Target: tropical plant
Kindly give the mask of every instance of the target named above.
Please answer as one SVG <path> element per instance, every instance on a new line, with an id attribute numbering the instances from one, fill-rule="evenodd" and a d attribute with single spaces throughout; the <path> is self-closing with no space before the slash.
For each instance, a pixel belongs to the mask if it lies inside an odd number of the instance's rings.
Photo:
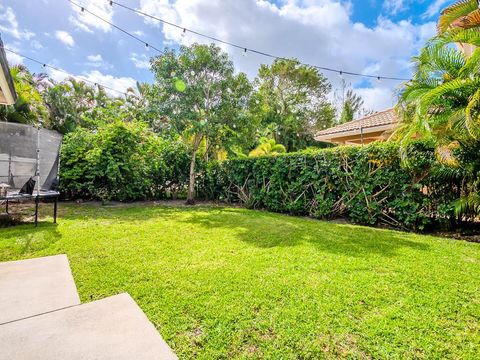
<path id="1" fill-rule="evenodd" d="M 275 139 L 261 138 L 259 141 L 260 143 L 256 148 L 249 153 L 249 157 L 254 157 L 268 155 L 277 155 L 281 153 L 285 153 L 286 149 L 284 145 L 276 143 Z"/>
<path id="2" fill-rule="evenodd" d="M 437 159 L 448 166 L 466 169 L 472 166 L 478 169 L 478 159 L 472 158 L 468 160 L 459 156 L 462 152 L 467 154 L 472 147 L 476 149 L 480 134 L 480 48 L 475 48 L 471 54 L 458 49 L 454 44 L 472 45 L 476 46 L 480 45 L 480 32 L 478 28 L 463 29 L 453 28 L 442 33 L 431 39 L 421 51 L 420 55 L 414 58 L 415 72 L 412 80 L 406 84 L 400 93 L 400 100 L 397 108 L 403 119 L 403 123 L 396 133 L 404 150 L 411 139 L 420 137 L 433 140 L 436 144 Z M 471 216 L 471 210 L 476 208 L 472 202 L 478 198 L 475 194 L 479 190 L 474 179 L 480 174 L 477 169 L 472 173 L 468 171 L 461 171 L 464 176 L 458 180 L 461 185 L 458 191 L 460 199 L 457 208 L 459 216 L 466 215 Z M 465 173 L 473 175 L 465 178 Z M 445 18 L 441 24 L 447 24 Z M 404 159 L 408 154 L 404 151 Z"/>
<path id="3" fill-rule="evenodd" d="M 156 81 L 153 90 L 151 100 L 163 115 L 168 117 L 175 132 L 188 141 L 191 146 L 190 174 L 187 201 L 190 204 L 194 202 L 197 154 L 202 144 L 206 142 L 207 153 L 212 144 L 217 145 L 219 140 L 227 133 L 247 122 L 245 110 L 251 88 L 245 75 L 241 73 L 235 76 L 233 65 L 227 54 L 213 44 L 209 46 L 195 44 L 189 47 L 182 46 L 178 53 L 172 50 L 167 50 L 164 54 L 152 59 L 151 62 Z"/>
<path id="4" fill-rule="evenodd" d="M 356 114 L 358 114 L 362 109 L 364 102 L 361 96 L 355 93 L 354 93 L 353 89 L 348 89 L 345 94 L 341 113 L 339 121 L 340 124 L 353 120 Z"/>
<path id="5" fill-rule="evenodd" d="M 449 30 L 453 27 L 463 29 L 474 28 L 480 26 L 480 5 L 478 0 L 461 0 L 449 6 L 442 11 L 438 21 L 438 27 L 439 33 L 443 33 Z"/>
<path id="6" fill-rule="evenodd" d="M 256 91 L 250 103 L 252 119 L 261 129 L 273 126 L 275 130 L 271 135 L 277 140 L 284 144 L 289 151 L 303 149 L 311 143 L 316 132 L 333 124 L 335 116 L 335 110 L 333 106 L 328 100 L 327 95 L 331 90 L 331 86 L 325 77 L 316 68 L 303 65 L 297 60 L 278 59 L 270 65 L 262 65 L 259 70 L 258 75 L 254 83 Z"/>
<path id="7" fill-rule="evenodd" d="M 37 88 L 37 80 L 42 80 L 42 77 L 35 76 L 24 65 L 16 65 L 11 68 L 11 73 L 15 86 L 17 94 L 17 100 L 13 106 L 2 107 L 0 110 L 0 117 L 5 121 L 22 123 L 49 127 L 49 115 L 40 91 Z"/>

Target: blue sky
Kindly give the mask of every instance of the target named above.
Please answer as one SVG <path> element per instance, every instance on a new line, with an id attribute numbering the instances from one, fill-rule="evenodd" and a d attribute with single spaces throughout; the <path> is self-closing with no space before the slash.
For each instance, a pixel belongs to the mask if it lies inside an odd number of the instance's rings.
<path id="1" fill-rule="evenodd" d="M 447 0 L 359 0 L 347 1 L 325 0 L 149 0 L 117 0 L 122 3 L 173 22 L 241 45 L 288 57 L 296 57 L 305 62 L 350 71 L 397 77 L 410 77 L 409 60 L 427 39 L 435 33 L 435 22 L 442 7 L 452 2 Z M 153 77 L 148 68 L 148 59 L 157 53 L 101 21 L 79 11 L 66 0 L 0 0 L 0 32 L 6 47 L 58 67 L 70 73 L 122 90 L 135 84 L 135 80 L 152 82 Z M 182 36 L 180 30 L 146 19 L 102 0 L 75 0 L 86 8 L 161 49 L 205 40 L 189 34 Z M 380 82 L 347 76 L 346 80 L 364 97 L 367 107 L 378 111 L 390 106 L 395 102 L 394 94 L 400 83 L 393 81 Z M 259 65 L 271 61 L 254 54 L 243 55 L 240 50 L 224 47 L 233 60 L 238 71 L 243 71 L 253 78 Z M 35 72 L 45 71 L 42 67 L 9 53 L 10 63 L 23 63 Z M 338 75 L 326 73 L 334 88 L 338 89 L 341 80 Z M 66 75 L 50 70 L 50 75 L 59 80 Z M 334 90 L 330 97 L 336 98 Z"/>

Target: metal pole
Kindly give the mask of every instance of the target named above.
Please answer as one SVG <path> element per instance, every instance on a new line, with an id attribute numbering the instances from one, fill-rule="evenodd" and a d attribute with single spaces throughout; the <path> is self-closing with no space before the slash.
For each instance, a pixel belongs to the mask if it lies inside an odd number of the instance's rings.
<path id="1" fill-rule="evenodd" d="M 38 211 L 39 197 L 37 193 L 37 196 L 35 198 L 35 227 L 39 226 L 38 225 Z"/>
<path id="2" fill-rule="evenodd" d="M 40 163 L 40 150 L 39 146 L 40 140 L 40 126 L 38 126 L 37 129 L 37 137 L 36 158 L 36 165 L 37 185 L 37 192 L 35 200 L 35 227 L 39 226 L 38 225 L 38 209 L 39 205 L 40 185 L 40 167 L 39 169 Z"/>
<path id="3" fill-rule="evenodd" d="M 57 215 L 57 206 L 58 198 L 56 195 L 54 203 L 54 221 L 52 222 L 56 223 Z"/>
<path id="4" fill-rule="evenodd" d="M 37 197 L 39 196 L 40 190 L 40 150 L 39 146 L 40 140 L 40 128 L 38 125 L 37 130 L 37 138 L 36 157 L 36 166 L 37 186 Z"/>

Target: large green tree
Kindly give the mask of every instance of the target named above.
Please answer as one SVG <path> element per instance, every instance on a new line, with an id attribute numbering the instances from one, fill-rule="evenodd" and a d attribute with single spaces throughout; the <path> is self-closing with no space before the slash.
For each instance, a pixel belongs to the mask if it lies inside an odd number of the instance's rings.
<path id="1" fill-rule="evenodd" d="M 213 144 L 218 145 L 222 140 L 243 127 L 247 120 L 245 113 L 251 88 L 245 74 L 235 74 L 233 64 L 228 55 L 215 45 L 201 45 L 195 44 L 188 47 L 182 46 L 179 51 L 168 50 L 163 54 L 151 60 L 152 70 L 155 75 L 155 82 L 151 101 L 155 102 L 155 107 L 170 119 L 170 126 L 184 138 L 191 146 L 191 155 L 187 203 L 194 203 L 196 168 L 197 155 L 202 145 L 207 153 Z"/>
<path id="2" fill-rule="evenodd" d="M 286 146 L 289 151 L 296 150 L 306 147 L 313 139 L 314 134 L 318 130 L 329 127 L 334 123 L 335 113 L 334 108 L 327 98 L 327 94 L 331 91 L 331 86 L 327 80 L 316 68 L 303 65 L 297 60 L 288 60 L 280 59 L 275 61 L 270 65 L 262 65 L 259 70 L 258 76 L 255 81 L 256 92 L 251 105 L 251 111 L 253 116 L 260 125 L 259 126 L 264 128 L 268 126 L 273 130 L 273 136 L 280 142 Z"/>

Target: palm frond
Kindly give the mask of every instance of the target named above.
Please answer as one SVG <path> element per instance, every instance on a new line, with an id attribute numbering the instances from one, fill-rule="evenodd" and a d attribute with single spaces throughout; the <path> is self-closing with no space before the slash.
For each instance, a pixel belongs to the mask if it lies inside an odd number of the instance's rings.
<path id="1" fill-rule="evenodd" d="M 470 99 L 465 111 L 466 113 L 466 125 L 467 129 L 471 136 L 476 139 L 478 134 L 479 116 L 478 106 L 480 103 L 480 89 L 478 89 Z"/>
<path id="2" fill-rule="evenodd" d="M 462 197 L 455 202 L 455 212 L 457 216 L 468 216 L 475 215 L 480 213 L 480 196 L 477 192 L 472 192 L 466 196 Z"/>
<path id="3" fill-rule="evenodd" d="M 435 149 L 435 153 L 438 161 L 441 163 L 451 167 L 456 167 L 460 164 L 457 158 L 454 154 L 454 150 L 458 149 L 460 144 L 456 141 L 454 141 L 447 145 L 439 146 Z"/>
<path id="4" fill-rule="evenodd" d="M 477 0 L 462 0 L 443 10 L 439 18 L 438 23 L 438 32 L 442 33 L 449 29 L 453 25 L 461 19 L 477 9 L 478 9 L 478 4 Z"/>

